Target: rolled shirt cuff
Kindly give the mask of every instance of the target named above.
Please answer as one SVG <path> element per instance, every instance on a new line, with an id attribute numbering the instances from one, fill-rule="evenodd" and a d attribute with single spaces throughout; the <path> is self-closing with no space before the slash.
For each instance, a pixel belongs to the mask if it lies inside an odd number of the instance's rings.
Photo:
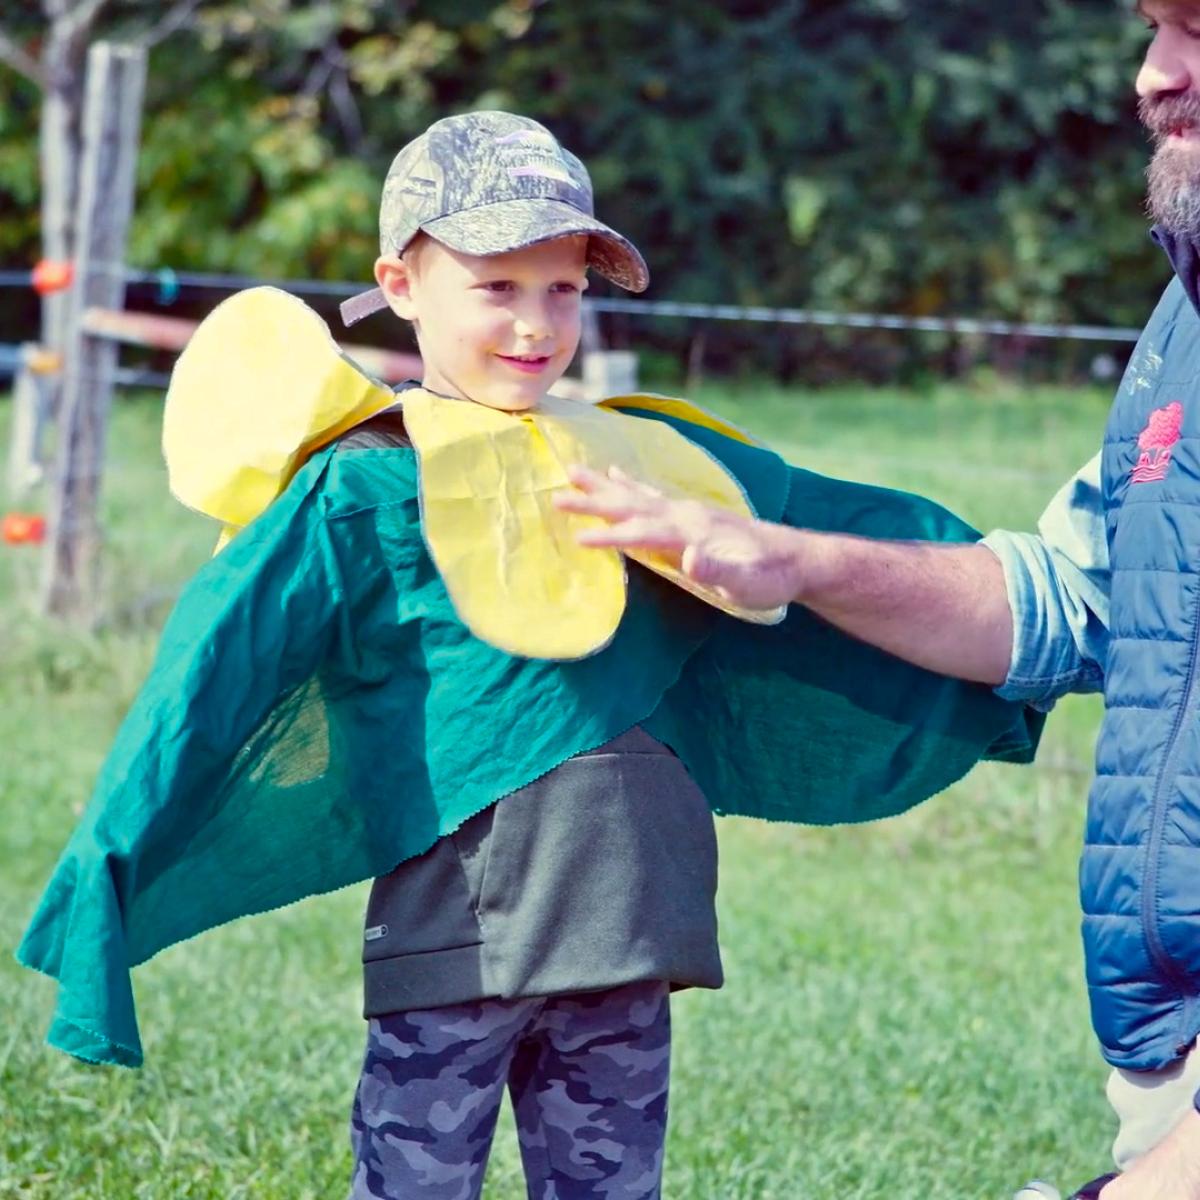
<path id="1" fill-rule="evenodd" d="M 1099 691 L 1104 683 L 1099 663 L 1085 656 L 1080 647 L 1100 633 L 1083 598 L 1071 593 L 1057 570 L 1052 551 L 1039 535 L 998 530 L 988 534 L 981 542 L 998 557 L 1003 570 L 1013 629 L 1013 642 L 1007 678 L 994 691 L 1005 700 L 1023 702 L 1042 711 L 1049 711 L 1059 697 L 1073 691 Z"/>

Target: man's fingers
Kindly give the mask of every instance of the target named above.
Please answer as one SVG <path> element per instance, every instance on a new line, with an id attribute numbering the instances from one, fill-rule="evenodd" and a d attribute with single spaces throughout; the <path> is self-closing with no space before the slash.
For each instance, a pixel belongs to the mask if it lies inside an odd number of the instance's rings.
<path id="1" fill-rule="evenodd" d="M 628 475 L 618 466 L 614 464 L 608 468 L 607 476 L 609 480 L 621 487 L 629 490 L 647 498 L 662 499 L 664 495 L 660 490 Z"/>
<path id="2" fill-rule="evenodd" d="M 735 582 L 729 571 L 694 544 L 690 544 L 682 550 L 680 566 L 682 570 L 693 582 L 710 587 L 714 591 L 726 602 L 732 604 L 740 602 L 728 587 L 722 586 L 722 582 Z"/>
<path id="3" fill-rule="evenodd" d="M 687 544 L 687 539 L 673 525 L 650 518 L 641 518 L 635 516 L 610 526 L 581 532 L 576 537 L 580 544 L 595 547 L 622 548 L 635 546 L 642 549 L 672 552 L 680 552 Z"/>
<path id="4" fill-rule="evenodd" d="M 604 485 L 606 481 L 605 475 L 585 466 L 574 464 L 567 467 L 568 478 L 573 486 L 585 492 L 591 492 Z"/>
<path id="5" fill-rule="evenodd" d="M 621 521 L 646 514 L 647 504 L 637 497 L 632 500 L 626 496 L 617 494 L 588 493 L 563 491 L 554 494 L 552 498 L 555 507 L 562 511 L 594 516 L 610 521 Z"/>
<path id="6" fill-rule="evenodd" d="M 619 467 L 615 465 L 610 466 L 604 473 L 580 464 L 570 464 L 566 469 L 568 478 L 572 485 L 589 494 L 608 488 L 652 498 L 661 498 L 663 493 L 657 489 L 630 476 Z"/>
<path id="7" fill-rule="evenodd" d="M 713 574 L 712 563 L 700 550 L 696 545 L 691 544 L 682 549 L 681 568 L 685 574 L 696 583 L 705 584 L 710 582 Z"/>
<path id="8" fill-rule="evenodd" d="M 573 485 L 585 491 L 591 492 L 603 487 L 608 483 L 646 495 L 657 497 L 663 495 L 660 491 L 629 475 L 616 465 L 612 465 L 602 472 L 581 464 L 569 464 L 566 469 L 568 478 Z"/>
<path id="9" fill-rule="evenodd" d="M 610 521 L 622 520 L 635 515 L 647 515 L 655 509 L 661 501 L 661 495 L 652 488 L 634 481 L 613 466 L 605 475 L 583 466 L 570 466 L 567 475 L 576 490 L 563 490 L 554 494 L 553 502 L 559 510 L 597 516 Z"/>

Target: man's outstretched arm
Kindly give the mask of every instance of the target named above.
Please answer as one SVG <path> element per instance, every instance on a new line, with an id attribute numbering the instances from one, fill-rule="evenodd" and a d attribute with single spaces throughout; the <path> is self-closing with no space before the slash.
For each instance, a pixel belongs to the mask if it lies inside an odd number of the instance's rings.
<path id="1" fill-rule="evenodd" d="M 614 470 L 604 475 L 580 467 L 570 474 L 576 490 L 555 498 L 561 509 L 602 517 L 609 524 L 580 536 L 586 544 L 619 548 L 638 546 L 677 555 L 689 577 L 720 589 L 742 606 L 766 608 L 797 601 L 848 633 L 935 672 L 997 686 L 1006 680 L 1012 655 L 1013 627 L 1003 568 L 997 556 L 984 545 L 884 541 L 798 529 L 741 517 L 696 502 L 672 500 Z"/>

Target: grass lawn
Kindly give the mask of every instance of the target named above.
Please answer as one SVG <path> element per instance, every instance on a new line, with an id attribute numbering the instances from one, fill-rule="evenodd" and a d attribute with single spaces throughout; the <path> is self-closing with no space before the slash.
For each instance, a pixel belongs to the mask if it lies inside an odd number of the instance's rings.
<path id="1" fill-rule="evenodd" d="M 722 821 L 721 925 L 728 984 L 718 993 L 682 993 L 674 1002 L 676 1043 L 666 1195 L 681 1200 L 955 1200 L 1007 1196 L 1031 1174 L 1077 1184 L 1105 1169 L 1111 1128 L 1101 1089 L 1105 1073 L 1087 1028 L 1074 873 L 1098 705 L 1089 697 L 1059 706 L 1036 768 L 987 767 L 908 816 L 875 826 L 822 830 Z M 346 1120 L 362 1047 L 358 955 L 363 888 L 354 888 L 213 932 L 167 952 L 134 973 L 148 1064 L 141 1072 L 88 1068 L 42 1046 L 54 986 L 0 957 L 0 1197 L 315 1200 L 344 1195 L 349 1162 Z M 157 401 L 123 398 L 113 414 L 107 489 L 110 624 L 94 637 L 61 633 L 29 616 L 35 562 L 27 549 L 0 547 L 0 941 L 14 946 L 124 710 L 149 665 L 155 630 L 175 587 L 206 555 L 215 530 L 168 498 L 157 450 Z M 1107 397 L 1092 391 L 942 388 L 927 394 L 849 389 L 810 394 L 748 384 L 709 389 L 695 397 L 815 470 L 923 491 L 980 525 L 1030 526 L 1056 486 L 1098 446 Z M 517 1200 L 525 1195 L 508 1117 L 493 1151 L 486 1200 Z M 9 413 L 0 402 L 0 446 Z"/>

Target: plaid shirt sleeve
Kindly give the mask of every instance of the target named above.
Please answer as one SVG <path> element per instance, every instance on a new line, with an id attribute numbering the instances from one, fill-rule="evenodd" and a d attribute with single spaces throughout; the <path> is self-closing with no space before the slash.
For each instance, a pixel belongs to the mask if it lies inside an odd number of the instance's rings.
<path id="1" fill-rule="evenodd" d="M 1108 640 L 1110 575 L 1107 540 L 1100 488 L 1100 457 L 1099 453 L 1058 492 L 1039 520 L 1037 534 L 994 531 L 982 539 L 1003 565 L 1013 624 L 1013 646 L 1008 678 L 996 691 L 1002 698 L 1022 701 L 1047 711 L 1059 697 L 1070 692 L 1102 691 Z"/>

